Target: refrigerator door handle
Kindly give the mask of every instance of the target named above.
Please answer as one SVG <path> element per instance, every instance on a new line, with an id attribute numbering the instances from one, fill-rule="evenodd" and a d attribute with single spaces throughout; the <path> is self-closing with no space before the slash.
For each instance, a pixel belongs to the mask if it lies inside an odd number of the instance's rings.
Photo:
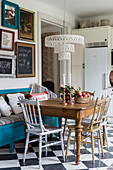
<path id="1" fill-rule="evenodd" d="M 108 74 L 104 73 L 104 89 L 107 89 L 107 75 Z"/>

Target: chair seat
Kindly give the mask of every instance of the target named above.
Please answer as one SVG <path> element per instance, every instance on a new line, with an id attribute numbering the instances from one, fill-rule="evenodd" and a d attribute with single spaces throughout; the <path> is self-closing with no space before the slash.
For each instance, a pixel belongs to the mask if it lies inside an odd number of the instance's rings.
<path id="1" fill-rule="evenodd" d="M 83 129 L 83 131 L 86 132 L 95 132 L 101 129 L 101 126 L 95 125 L 93 125 L 93 129 L 89 128 L 89 126 L 85 126 L 84 124 Z"/>
<path id="2" fill-rule="evenodd" d="M 63 131 L 63 129 L 56 127 L 46 125 L 43 127 L 47 128 L 45 129 L 49 131 L 47 131 L 41 132 L 40 128 L 39 127 L 35 127 L 31 129 L 26 129 L 26 132 L 31 133 L 38 135 L 42 134 L 42 135 L 54 133 L 58 133 Z"/>

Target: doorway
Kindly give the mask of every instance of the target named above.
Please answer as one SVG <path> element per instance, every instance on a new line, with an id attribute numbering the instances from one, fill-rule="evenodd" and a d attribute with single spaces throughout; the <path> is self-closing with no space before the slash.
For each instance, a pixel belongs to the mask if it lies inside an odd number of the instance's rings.
<path id="1" fill-rule="evenodd" d="M 60 61 L 58 59 L 58 55 L 54 53 L 54 48 L 46 47 L 45 46 L 45 37 L 52 35 L 56 35 L 61 34 L 62 28 L 43 21 L 41 21 L 41 41 L 42 47 L 41 45 L 42 49 L 42 85 L 46 86 L 48 89 L 54 92 L 58 95 L 59 94 L 58 92 L 58 88 L 60 84 Z"/>

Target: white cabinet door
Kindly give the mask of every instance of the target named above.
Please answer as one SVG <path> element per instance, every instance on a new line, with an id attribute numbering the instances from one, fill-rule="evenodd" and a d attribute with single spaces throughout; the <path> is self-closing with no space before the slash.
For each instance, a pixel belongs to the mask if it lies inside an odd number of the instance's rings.
<path id="1" fill-rule="evenodd" d="M 84 76 L 83 77 L 84 73 L 83 68 L 84 59 L 85 49 L 85 45 L 75 44 L 75 51 L 76 52 L 72 53 L 72 84 L 76 86 L 76 87 L 80 87 L 79 86 L 83 89 L 84 85 L 84 78 L 83 80 Z M 74 30 L 73 29 L 72 34 L 77 35 L 84 36 L 85 39 L 85 33 L 84 29 L 76 29 L 78 30 Z"/>
<path id="2" fill-rule="evenodd" d="M 77 87 L 75 88 L 81 87 L 82 91 L 83 89 L 83 85 L 84 85 L 83 81 L 84 83 L 83 76 L 83 67 L 81 66 L 72 66 L 72 85 L 75 85 Z"/>
<path id="3" fill-rule="evenodd" d="M 85 50 L 84 46 L 79 44 L 75 44 L 75 51 L 76 52 L 72 53 L 72 66 L 79 66 L 83 65 L 84 61 L 84 58 Z"/>
<path id="4" fill-rule="evenodd" d="M 86 41 L 84 42 L 88 43 L 99 42 L 103 42 L 108 41 L 108 27 L 94 27 L 96 28 L 91 28 L 85 29 L 86 39 Z"/>

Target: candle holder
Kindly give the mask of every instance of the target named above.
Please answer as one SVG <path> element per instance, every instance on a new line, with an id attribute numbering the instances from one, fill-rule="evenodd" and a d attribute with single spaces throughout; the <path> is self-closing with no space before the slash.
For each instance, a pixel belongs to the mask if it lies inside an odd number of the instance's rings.
<path id="1" fill-rule="evenodd" d="M 70 87 L 70 97 L 69 104 L 71 105 L 75 104 L 72 102 L 72 92 L 71 94 L 72 89 Z"/>
<path id="2" fill-rule="evenodd" d="M 65 101 L 65 88 L 63 88 L 63 105 L 67 105 L 67 103 Z"/>

